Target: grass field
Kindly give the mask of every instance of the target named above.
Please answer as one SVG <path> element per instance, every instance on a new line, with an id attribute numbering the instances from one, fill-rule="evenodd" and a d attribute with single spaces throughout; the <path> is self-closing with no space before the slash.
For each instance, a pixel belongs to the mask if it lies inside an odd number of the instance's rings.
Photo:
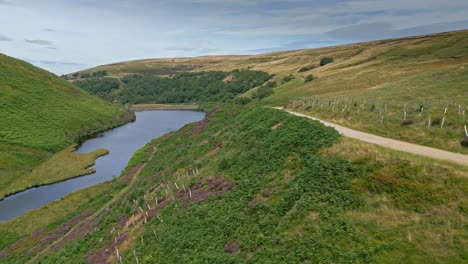
<path id="1" fill-rule="evenodd" d="M 114 198 L 115 202 L 105 205 L 105 212 L 74 224 L 86 226 L 80 234 L 59 236 L 67 242 L 56 245 L 51 241 L 39 239 L 57 233 L 73 216 L 61 219 L 60 224 L 37 235 L 25 235 L 21 248 L 2 260 L 6 263 L 23 262 L 34 257 L 34 252 L 41 252 L 41 263 L 101 261 L 116 262 L 116 247 L 125 262 L 134 262 L 136 256 L 141 263 L 192 261 L 197 262 L 250 263 L 264 262 L 275 263 L 292 263 L 312 261 L 331 262 L 377 262 L 392 263 L 404 261 L 438 263 L 463 263 L 466 259 L 466 236 L 468 189 L 468 170 L 463 167 L 410 155 L 339 137 L 336 132 L 316 122 L 262 107 L 223 106 L 198 124 L 191 124 L 168 136 L 154 140 L 134 155 L 123 175 L 135 173 L 127 190 Z M 15 219 L 0 225 L 0 230 L 12 225 Z M 31 251 L 33 241 L 45 241 Z M 2 247 L 0 255 L 14 249 Z M 110 183 L 122 187 L 121 180 Z M 37 214 L 43 213 L 47 209 L 38 209 Z M 140 173 L 134 168 L 142 168 Z"/>
<path id="2" fill-rule="evenodd" d="M 468 97 L 466 88 L 468 84 L 468 69 L 463 65 L 441 70 L 436 70 L 407 78 L 399 81 L 383 85 L 377 88 L 347 96 L 328 96 L 304 97 L 293 101 L 289 107 L 301 112 L 355 129 L 369 132 L 387 137 L 448 150 L 455 152 L 468 153 L 468 148 L 463 148 L 460 143 L 465 135 L 464 126 L 468 126 Z"/>
<path id="3" fill-rule="evenodd" d="M 62 150 L 75 143 L 79 143 L 87 137 L 93 134 L 125 123 L 133 119 L 133 115 L 87 93 L 74 87 L 67 82 L 50 73 L 19 60 L 0 54 L 0 124 L 0 180 L 2 184 L 0 196 L 21 190 L 28 186 L 32 186 L 44 183 L 50 183 L 50 179 L 36 173 L 35 168 Z M 61 174 L 53 179 L 64 179 L 65 175 Z M 69 176 L 75 176 L 84 172 L 76 171 Z M 59 171 L 59 168 L 49 167 L 49 171 Z M 60 155 L 54 159 L 64 158 Z M 89 159 L 83 163 L 90 163 Z M 65 165 L 55 164 L 62 167 Z"/>

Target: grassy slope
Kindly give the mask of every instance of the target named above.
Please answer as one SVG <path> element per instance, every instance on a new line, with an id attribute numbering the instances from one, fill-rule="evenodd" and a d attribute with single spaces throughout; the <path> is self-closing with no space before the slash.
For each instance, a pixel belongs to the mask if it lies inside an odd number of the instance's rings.
<path id="1" fill-rule="evenodd" d="M 381 108 L 385 103 L 392 107 L 392 111 L 385 114 L 386 126 L 381 126 L 379 111 L 371 113 L 352 111 L 340 115 L 325 108 L 321 111 L 305 109 L 307 106 L 297 109 L 353 128 L 378 134 L 389 137 L 457 152 L 468 153 L 468 150 L 460 148 L 460 142 L 463 137 L 463 127 L 468 121 L 468 116 L 462 121 L 459 105 L 468 112 L 468 94 L 466 93 L 468 61 L 468 30 L 399 39 L 385 40 L 323 48 L 271 53 L 253 56 L 213 56 L 181 59 L 154 59 L 124 62 L 100 66 L 89 71 L 107 69 L 114 77 L 159 68 L 170 69 L 189 65 L 194 67 L 193 71 L 243 69 L 248 68 L 264 71 L 278 75 L 277 79 L 280 84 L 282 77 L 293 74 L 297 79 L 275 88 L 275 93 L 263 101 L 273 105 L 286 105 L 296 98 L 307 96 L 320 97 L 324 99 L 345 100 L 340 107 L 344 108 L 346 104 L 360 104 L 364 101 L 367 105 L 376 104 Z M 433 129 L 428 131 L 423 129 L 429 118 L 443 117 L 444 108 L 449 107 L 447 119 L 451 123 L 442 130 Z M 404 103 L 408 104 L 410 118 L 419 123 L 412 126 L 400 127 L 403 117 L 403 107 Z M 322 67 L 318 66 L 322 57 L 333 57 L 335 62 Z M 415 110 L 420 105 L 426 105 L 426 116 L 419 117 Z M 317 68 L 301 73 L 296 72 L 302 67 L 312 65 Z M 313 82 L 304 83 L 304 77 L 310 74 L 317 77 Z M 254 91 L 248 91 L 245 95 L 249 95 Z"/>
<path id="2" fill-rule="evenodd" d="M 141 263 L 170 262 L 269 263 L 328 262 L 376 262 L 393 263 L 403 261 L 437 263 L 443 262 L 462 263 L 466 261 L 467 187 L 468 172 L 465 168 L 421 158 L 346 139 L 340 139 L 336 132 L 313 121 L 292 116 L 276 110 L 254 107 L 226 106 L 199 124 L 190 124 L 166 139 L 158 138 L 136 153 L 125 172 L 141 164 L 147 164 L 123 196 L 114 196 L 115 203 L 101 205 L 110 209 L 88 220 L 93 223 L 84 237 L 78 236 L 52 251 L 46 247 L 51 241 L 40 242 L 41 263 L 82 262 L 107 249 L 112 253 L 102 255 L 106 259 L 115 261 L 115 246 L 124 257 L 124 262 L 134 261 L 133 249 Z M 205 179 L 220 177 L 231 187 L 199 203 L 193 202 L 183 205 L 190 195 L 181 189 L 190 188 L 194 197 L 213 188 Z M 32 241 L 41 241 L 42 232 L 25 238 L 14 255 L 4 259 L 6 263 L 23 262 L 35 255 L 21 255 L 32 247 Z M 153 216 L 145 226 L 140 206 L 147 212 L 147 202 L 163 221 Z M 241 245 L 237 254 L 232 255 L 224 251 L 228 240 Z M 0 225 L 2 231 L 15 224 L 13 220 Z M 12 241 L 22 236 L 13 232 L 6 232 Z M 56 219 L 54 223 L 63 223 L 74 215 Z M 36 210 L 39 215 L 59 206 Z M 61 228 L 56 224 L 45 229 L 51 232 Z M 128 219 L 134 214 L 135 226 Z M 116 228 L 121 235 L 116 243 Z M 200 174 L 193 175 L 192 171 L 197 169 Z M 160 199 L 156 208 L 155 197 Z M 123 185 L 117 181 L 116 186 Z"/>
<path id="3" fill-rule="evenodd" d="M 86 136 L 127 122 L 131 119 L 131 115 L 87 93 L 75 88 L 65 81 L 50 73 L 35 67 L 25 62 L 0 54 L 0 121 L 1 125 L 0 130 L 0 197 L 19 190 L 48 181 L 45 177 L 48 177 L 47 173 L 41 174 L 28 175 L 33 169 L 56 153 L 79 141 Z M 15 184 L 17 177 L 24 177 L 30 180 L 20 185 Z M 66 178 L 68 175 L 53 175 L 61 179 Z"/>

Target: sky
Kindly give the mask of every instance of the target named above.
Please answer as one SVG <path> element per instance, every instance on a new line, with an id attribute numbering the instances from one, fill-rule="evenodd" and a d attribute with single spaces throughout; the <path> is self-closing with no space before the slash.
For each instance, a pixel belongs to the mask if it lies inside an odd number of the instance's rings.
<path id="1" fill-rule="evenodd" d="M 400 37 L 464 29 L 468 29 L 468 0 L 353 0 L 348 1 L 332 0 L 173 0 L 14 0 L 0 0 L 0 52 L 26 61 L 57 74 L 69 73 L 99 65 L 128 60 L 165 57 L 189 57 L 207 55 L 256 54 L 274 51 L 322 47 L 370 40 Z"/>

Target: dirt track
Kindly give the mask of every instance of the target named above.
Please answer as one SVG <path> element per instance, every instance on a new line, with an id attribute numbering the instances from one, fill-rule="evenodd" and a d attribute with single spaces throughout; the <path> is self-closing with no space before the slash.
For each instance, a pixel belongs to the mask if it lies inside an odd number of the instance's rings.
<path id="1" fill-rule="evenodd" d="M 355 130 L 335 124 L 331 123 L 303 114 L 302 114 L 276 107 L 275 109 L 282 110 L 294 115 L 307 118 L 314 120 L 319 121 L 325 125 L 334 128 L 344 136 L 393 149 L 436 159 L 449 161 L 468 166 L 468 155 L 460 154 L 438 149 L 405 142 L 387 138 L 363 132 Z"/>

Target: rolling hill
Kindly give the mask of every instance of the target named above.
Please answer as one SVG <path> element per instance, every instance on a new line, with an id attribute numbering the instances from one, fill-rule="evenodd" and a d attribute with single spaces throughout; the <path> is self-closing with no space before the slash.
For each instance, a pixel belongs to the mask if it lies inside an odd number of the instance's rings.
<path id="1" fill-rule="evenodd" d="M 22 61 L 0 54 L 0 114 L 0 187 L 0 198 L 7 194 L 15 192 L 31 186 L 54 181 L 54 175 L 45 175 L 34 173 L 34 168 L 71 145 L 79 143 L 85 138 L 97 132 L 123 124 L 133 119 L 133 115 L 114 106 L 71 85 L 53 74 Z M 80 166 L 89 166 L 90 161 L 88 161 Z M 67 176 L 61 174 L 60 179 Z M 90 163 L 94 163 L 94 157 Z"/>
<path id="2" fill-rule="evenodd" d="M 462 153 L 468 153 L 468 148 L 463 148 L 460 143 L 465 135 L 464 127 L 468 120 L 468 93 L 466 88 L 468 84 L 468 30 L 458 31 L 396 39 L 383 40 L 324 48 L 277 52 L 247 56 L 211 56 L 191 58 L 153 59 L 123 62 L 100 66 L 82 72 L 87 73 L 106 70 L 110 78 L 123 78 L 128 75 L 152 76 L 157 75 L 166 76 L 186 71 L 231 71 L 235 69 L 248 69 L 267 72 L 276 75 L 275 80 L 278 85 L 261 101 L 265 104 L 279 106 L 289 105 L 293 110 L 356 129 L 396 139 Z M 262 86 L 245 92 L 241 97 L 255 97 L 257 91 L 264 91 Z M 334 62 L 321 66 L 320 62 L 325 58 L 332 58 Z M 312 81 L 304 81 L 308 77 L 314 76 Z"/>

